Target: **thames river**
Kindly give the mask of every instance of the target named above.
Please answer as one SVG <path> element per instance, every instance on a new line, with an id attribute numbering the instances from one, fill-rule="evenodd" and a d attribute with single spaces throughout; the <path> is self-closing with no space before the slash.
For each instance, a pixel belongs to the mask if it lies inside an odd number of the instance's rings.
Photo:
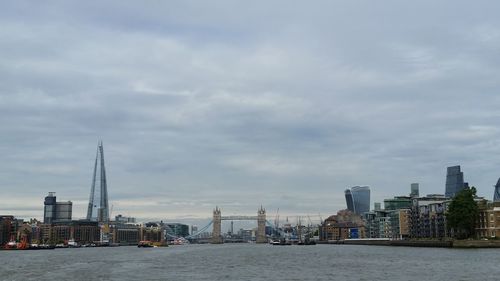
<path id="1" fill-rule="evenodd" d="M 193 245 L 171 246 L 167 248 L 145 248 L 129 247 L 65 249 L 30 251 L 0 251 L 0 280 L 180 280 L 184 281 L 209 280 L 345 280 L 471 280 L 500 280 L 500 249 L 453 249 L 342 245 L 279 246 L 248 244 L 225 244 L 223 245 Z"/>

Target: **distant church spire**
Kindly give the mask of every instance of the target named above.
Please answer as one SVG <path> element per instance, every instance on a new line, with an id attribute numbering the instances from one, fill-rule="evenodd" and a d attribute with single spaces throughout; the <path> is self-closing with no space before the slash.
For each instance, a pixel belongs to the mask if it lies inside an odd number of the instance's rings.
<path id="1" fill-rule="evenodd" d="M 87 213 L 87 220 L 99 221 L 100 222 L 105 222 L 109 221 L 109 216 L 108 199 L 106 177 L 103 148 L 103 143 L 101 139 L 98 144 L 94 166 L 94 170 L 93 175 Z M 98 187 L 98 193 L 95 192 L 96 186 Z"/>

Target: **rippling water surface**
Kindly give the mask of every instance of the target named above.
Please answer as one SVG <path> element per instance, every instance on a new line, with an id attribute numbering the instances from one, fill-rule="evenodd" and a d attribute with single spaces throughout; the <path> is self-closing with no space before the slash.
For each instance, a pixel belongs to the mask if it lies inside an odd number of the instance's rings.
<path id="1" fill-rule="evenodd" d="M 173 246 L 166 248 L 142 248 L 132 247 L 64 249 L 33 251 L 0 251 L 0 280 L 194 280 L 368 280 L 500 280 L 500 249 L 454 249 L 337 245 L 291 246 L 279 246 L 248 244 L 225 244 L 223 245 L 195 245 Z"/>

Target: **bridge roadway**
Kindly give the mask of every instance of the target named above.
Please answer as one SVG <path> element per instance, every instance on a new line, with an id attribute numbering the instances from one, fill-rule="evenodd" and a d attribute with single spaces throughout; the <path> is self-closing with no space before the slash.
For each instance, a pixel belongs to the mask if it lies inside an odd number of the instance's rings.
<path id="1" fill-rule="evenodd" d="M 257 216 L 221 216 L 221 220 L 252 220 L 257 220 Z"/>

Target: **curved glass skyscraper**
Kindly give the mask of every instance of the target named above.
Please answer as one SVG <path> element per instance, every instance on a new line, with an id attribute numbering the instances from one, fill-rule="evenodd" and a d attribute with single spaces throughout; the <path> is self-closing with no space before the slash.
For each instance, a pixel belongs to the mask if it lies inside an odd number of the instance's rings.
<path id="1" fill-rule="evenodd" d="M 346 189 L 345 191 L 345 195 L 347 207 L 347 209 L 353 212 L 355 212 L 354 208 L 354 204 L 351 191 L 350 189 Z"/>
<path id="2" fill-rule="evenodd" d="M 346 202 L 348 210 L 349 210 L 359 215 L 361 215 L 366 212 L 369 212 L 370 206 L 370 190 L 368 186 L 355 186 L 350 189 L 346 189 L 345 192 Z"/>
<path id="3" fill-rule="evenodd" d="M 494 196 L 493 201 L 496 202 L 500 201 L 500 178 L 499 178 L 496 185 L 495 186 Z"/>

